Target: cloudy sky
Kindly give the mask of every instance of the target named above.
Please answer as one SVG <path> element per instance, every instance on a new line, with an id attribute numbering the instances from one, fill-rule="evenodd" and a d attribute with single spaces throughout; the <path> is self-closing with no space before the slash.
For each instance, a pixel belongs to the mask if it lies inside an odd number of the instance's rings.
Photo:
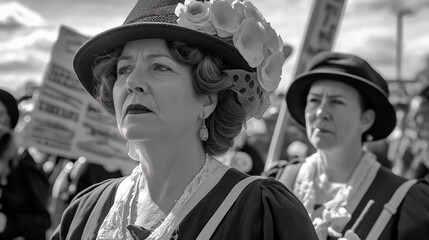
<path id="1" fill-rule="evenodd" d="M 112 27 L 121 25 L 128 13 L 135 4 L 136 0 L 0 0 L 0 87 L 8 89 L 19 95 L 18 89 L 27 81 L 41 82 L 44 70 L 49 60 L 50 49 L 57 37 L 59 26 L 64 25 L 68 26 L 82 34 L 90 36 Z M 397 15 L 398 9 L 410 8 L 413 12 L 403 17 L 403 59 L 402 76 L 407 79 L 412 79 L 418 71 L 425 67 L 425 60 L 429 53 L 429 0 L 348 0 L 346 4 L 333 50 L 355 53 L 363 57 L 373 64 L 380 73 L 388 79 L 396 79 L 396 39 Z M 251 0 L 287 43 L 295 50 L 284 66 L 283 77 L 281 84 L 282 89 L 286 88 L 294 73 L 296 62 L 312 10 L 313 0 Z"/>

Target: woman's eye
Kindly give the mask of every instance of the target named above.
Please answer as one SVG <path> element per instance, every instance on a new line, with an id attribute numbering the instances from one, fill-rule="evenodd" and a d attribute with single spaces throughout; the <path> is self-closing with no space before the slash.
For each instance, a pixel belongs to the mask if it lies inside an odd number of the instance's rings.
<path id="1" fill-rule="evenodd" d="M 307 99 L 307 102 L 316 102 L 320 101 L 316 98 L 311 98 Z"/>
<path id="2" fill-rule="evenodd" d="M 169 67 L 162 64 L 154 64 L 154 68 L 152 69 L 159 71 L 172 71 L 170 67 L 169 69 Z"/>
<path id="3" fill-rule="evenodd" d="M 334 103 L 337 104 L 343 104 L 343 102 L 337 99 L 335 99 L 331 101 Z"/>
<path id="4" fill-rule="evenodd" d="M 127 65 L 125 66 L 118 67 L 118 71 L 117 69 L 118 75 L 126 74 L 131 72 L 131 67 Z"/>

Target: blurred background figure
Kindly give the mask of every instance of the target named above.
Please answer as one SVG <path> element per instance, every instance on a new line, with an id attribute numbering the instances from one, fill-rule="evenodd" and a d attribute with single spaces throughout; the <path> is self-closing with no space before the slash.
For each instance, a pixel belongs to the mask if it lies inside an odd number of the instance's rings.
<path id="1" fill-rule="evenodd" d="M 264 169 L 264 160 L 261 155 L 258 149 L 254 145 L 251 141 L 252 134 L 247 131 L 245 131 L 237 136 L 234 141 L 234 145 L 225 154 L 218 158 L 223 163 L 249 175 L 260 175 Z"/>
<path id="2" fill-rule="evenodd" d="M 60 223 L 63 212 L 69 205 L 73 198 L 80 192 L 90 186 L 108 179 L 114 178 L 118 178 L 123 176 L 122 172 L 115 166 L 109 168 L 105 166 L 88 161 L 84 156 L 77 159 L 71 159 L 61 158 L 58 165 L 61 171 L 54 176 L 56 176 L 52 184 L 52 189 L 49 207 L 49 211 L 51 215 L 52 227 L 50 231 L 54 230 L 56 226 Z"/>
<path id="3" fill-rule="evenodd" d="M 405 120 L 405 124 L 401 136 L 391 143 L 389 149 L 389 159 L 394 163 L 393 170 L 396 174 L 409 178 L 421 178 L 425 177 L 429 179 L 428 171 L 429 165 L 429 85 L 421 90 L 417 95 L 412 98 L 409 104 L 409 108 Z"/>
<path id="4" fill-rule="evenodd" d="M 315 153 L 299 161 L 294 161 L 277 168 L 276 178 L 287 186 L 304 204 L 312 220 L 319 239 L 337 239 L 343 236 L 347 239 L 428 239 L 429 209 L 428 201 L 429 195 L 429 186 L 427 181 L 408 182 L 405 178 L 396 175 L 377 161 L 377 156 L 364 147 L 366 142 L 384 139 L 396 128 L 396 111 L 388 99 L 389 91 L 386 80 L 364 60 L 354 55 L 332 52 L 321 52 L 310 61 L 306 72 L 298 77 L 290 86 L 286 95 L 286 102 L 291 115 L 301 126 L 305 126 L 309 140 L 316 149 Z M 392 219 L 381 226 L 375 224 L 385 205 L 403 183 L 410 183 L 411 188 L 404 191 L 404 198 L 399 200 L 400 206 L 391 210 Z M 380 236 L 373 236 L 373 227 L 379 231 Z"/>
<path id="5" fill-rule="evenodd" d="M 18 122 L 19 116 L 19 112 L 16 99 L 8 92 L 0 89 L 0 176 L 1 180 L 0 189 L 0 239 L 14 239 L 18 237 L 35 240 L 44 240 L 46 237 L 46 232 L 50 225 L 50 216 L 47 208 L 47 204 L 49 196 L 49 183 L 43 171 L 39 168 L 27 149 L 20 147 L 18 142 L 16 141 L 14 129 Z"/>
<path id="6" fill-rule="evenodd" d="M 426 58 L 426 66 L 420 71 L 416 74 L 415 81 L 417 81 L 421 83 L 425 86 L 429 85 L 429 53 Z"/>

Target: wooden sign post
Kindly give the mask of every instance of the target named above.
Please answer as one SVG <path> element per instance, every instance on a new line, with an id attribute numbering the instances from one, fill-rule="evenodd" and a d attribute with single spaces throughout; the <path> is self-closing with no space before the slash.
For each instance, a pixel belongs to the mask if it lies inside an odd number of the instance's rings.
<path id="1" fill-rule="evenodd" d="M 331 50 L 342 15 L 345 3 L 345 0 L 314 0 L 312 10 L 310 21 L 307 27 L 306 35 L 299 56 L 294 79 L 300 74 L 304 72 L 306 64 L 313 56 L 322 51 Z M 265 170 L 268 170 L 273 162 L 277 161 L 279 158 L 285 135 L 285 129 L 289 123 L 288 119 L 286 101 L 283 99 L 272 138 L 265 164 Z"/>

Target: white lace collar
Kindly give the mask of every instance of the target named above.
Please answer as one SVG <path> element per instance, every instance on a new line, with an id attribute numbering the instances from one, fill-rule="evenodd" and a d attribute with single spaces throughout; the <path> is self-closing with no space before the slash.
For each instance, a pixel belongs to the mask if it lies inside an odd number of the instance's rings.
<path id="1" fill-rule="evenodd" d="M 376 156 L 370 152 L 364 152 L 363 156 L 353 172 L 347 183 L 339 185 L 338 190 L 333 198 L 324 203 L 324 208 L 322 216 L 316 216 L 315 212 L 316 196 L 315 185 L 321 189 L 328 188 L 330 184 L 323 169 L 319 167 L 320 157 L 318 152 L 306 158 L 306 160 L 299 171 L 294 184 L 293 193 L 301 200 L 315 225 L 324 222 L 340 233 L 350 219 L 351 215 L 364 195 L 374 179 L 381 165 L 376 160 Z"/>
<path id="2" fill-rule="evenodd" d="M 167 215 L 149 198 L 147 190 L 142 189 L 145 177 L 141 169 L 140 165 L 135 168 L 130 176 L 125 179 L 120 185 L 116 194 L 114 203 L 99 229 L 97 239 L 133 239 L 126 227 L 128 224 L 138 225 L 142 223 L 148 224 L 153 226 L 142 226 L 153 231 L 147 239 L 158 239 L 161 234 L 169 227 L 174 220 L 177 214 L 183 206 L 192 196 L 195 191 L 214 173 L 219 170 L 222 164 L 212 157 L 206 156 L 206 161 L 202 168 L 187 186 L 182 194 L 178 199 L 171 212 Z"/>

